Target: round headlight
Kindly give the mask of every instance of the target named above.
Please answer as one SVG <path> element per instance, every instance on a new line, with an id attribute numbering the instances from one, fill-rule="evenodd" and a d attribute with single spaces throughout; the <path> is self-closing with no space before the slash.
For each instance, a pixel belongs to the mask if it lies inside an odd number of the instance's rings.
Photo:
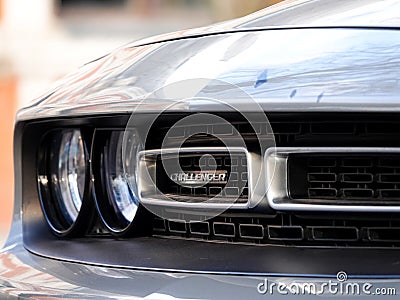
<path id="1" fill-rule="evenodd" d="M 94 164 L 100 167 L 94 172 L 96 180 L 95 185 L 96 189 L 96 201 L 99 213 L 104 223 L 109 229 L 113 233 L 117 235 L 125 234 L 129 231 L 134 223 L 140 222 L 141 217 L 139 211 L 143 209 L 139 204 L 136 186 L 136 172 L 129 174 L 125 173 L 123 157 L 123 153 L 122 155 L 124 131 L 115 131 L 106 133 L 97 133 L 95 139 L 95 150 L 99 142 L 103 145 L 101 151 L 100 155 Z M 130 150 L 134 156 L 141 147 L 141 143 L 136 133 L 130 134 Z M 135 158 L 131 162 L 136 163 Z"/>
<path id="2" fill-rule="evenodd" d="M 69 233 L 74 226 L 81 212 L 88 183 L 88 157 L 87 152 L 80 130 L 74 129 L 58 131 L 53 133 L 46 139 L 47 154 L 45 156 L 45 167 L 39 168 L 39 185 L 42 193 L 41 201 L 48 223 L 55 233 L 63 235 Z M 41 168 L 44 172 L 40 172 Z"/>

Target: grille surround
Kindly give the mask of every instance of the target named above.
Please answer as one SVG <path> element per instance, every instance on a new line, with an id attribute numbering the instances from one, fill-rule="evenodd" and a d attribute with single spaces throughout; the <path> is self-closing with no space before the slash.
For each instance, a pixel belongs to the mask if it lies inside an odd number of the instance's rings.
<path id="1" fill-rule="evenodd" d="M 249 152 L 247 149 L 239 147 L 232 147 L 228 149 L 224 147 L 190 147 L 186 148 L 171 148 L 141 151 L 138 157 L 139 171 L 138 182 L 139 198 L 142 204 L 153 206 L 199 209 L 246 209 L 254 207 L 263 199 L 265 185 L 262 185 L 263 180 L 258 178 L 264 174 L 261 171 L 261 156 Z M 173 155 L 178 156 L 182 154 L 191 154 L 222 154 L 239 155 L 245 157 L 247 161 L 245 167 L 247 176 L 242 177 L 243 173 L 239 173 L 236 180 L 242 181 L 242 183 L 247 182 L 247 184 L 243 185 L 243 190 L 247 190 L 246 194 L 247 198 L 235 202 L 225 201 L 229 198 L 227 195 L 213 198 L 212 201 L 202 201 L 198 202 L 182 201 L 178 201 L 182 198 L 189 200 L 195 198 L 196 194 L 184 195 L 176 195 L 176 197 L 169 197 L 172 195 L 162 193 L 157 186 L 157 156 L 164 155 Z M 228 184 L 226 190 L 229 191 Z M 228 175 L 232 175 L 231 171 Z"/>

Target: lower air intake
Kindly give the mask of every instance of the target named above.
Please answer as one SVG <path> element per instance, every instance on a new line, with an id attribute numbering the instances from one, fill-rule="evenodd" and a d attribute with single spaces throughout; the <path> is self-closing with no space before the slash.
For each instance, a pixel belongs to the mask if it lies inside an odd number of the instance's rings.
<path id="1" fill-rule="evenodd" d="M 335 216 L 331 213 L 313 213 L 312 216 L 308 214 L 279 213 L 275 215 L 242 216 L 238 214 L 234 215 L 222 215 L 203 222 L 184 222 L 180 220 L 167 220 L 156 217 L 153 224 L 153 236 L 169 238 L 192 239 L 202 241 L 224 243 L 239 243 L 265 245 L 286 245 L 312 247 L 324 246 L 345 247 L 383 247 L 396 248 L 400 247 L 400 223 L 395 215 L 376 214 L 370 215 L 349 213 Z"/>

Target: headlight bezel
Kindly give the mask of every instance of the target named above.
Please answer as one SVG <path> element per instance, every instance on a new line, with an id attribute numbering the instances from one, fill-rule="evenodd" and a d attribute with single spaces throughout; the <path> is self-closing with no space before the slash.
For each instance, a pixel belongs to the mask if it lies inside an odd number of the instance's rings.
<path id="1" fill-rule="evenodd" d="M 22 175 L 23 181 L 22 196 L 22 218 L 24 243 L 30 244 L 40 240 L 46 245 L 46 240 L 52 240 L 51 236 L 55 236 L 58 240 L 93 237 L 99 237 L 103 238 L 112 235 L 116 237 L 141 236 L 150 234 L 152 227 L 152 215 L 140 205 L 133 223 L 122 230 L 112 231 L 104 222 L 97 208 L 97 200 L 104 197 L 95 192 L 95 184 L 100 187 L 103 181 L 95 174 L 99 168 L 93 166 L 93 162 L 97 157 L 94 153 L 103 142 L 95 133 L 103 130 L 124 131 L 129 115 L 117 115 L 62 118 L 52 118 L 41 120 L 36 120 L 20 123 L 21 128 L 22 154 L 22 163 L 24 171 Z M 73 130 L 80 129 L 86 147 L 88 164 L 85 185 L 85 191 L 81 211 L 75 223 L 71 227 L 60 230 L 55 226 L 51 216 L 42 203 L 51 197 L 49 192 L 40 187 L 40 174 L 48 174 L 48 159 L 49 137 L 64 130 Z M 142 226 L 137 226 L 138 222 Z"/>

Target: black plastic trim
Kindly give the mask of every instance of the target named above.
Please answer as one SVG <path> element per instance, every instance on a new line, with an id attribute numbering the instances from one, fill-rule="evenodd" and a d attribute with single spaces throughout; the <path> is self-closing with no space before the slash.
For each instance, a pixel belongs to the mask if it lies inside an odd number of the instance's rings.
<path id="1" fill-rule="evenodd" d="M 288 274 L 288 276 L 300 276 L 308 274 L 319 274 L 332 275 L 345 269 L 348 275 L 363 276 L 371 275 L 378 276 L 387 276 L 400 275 L 397 263 L 400 251 L 396 249 L 356 248 L 305 248 L 278 246 L 254 246 L 235 244 L 213 243 L 197 241 L 142 237 L 128 240 L 100 239 L 77 239 L 73 241 L 56 239 L 43 235 L 36 237 L 36 245 L 46 245 L 46 247 L 28 247 L 30 251 L 36 254 L 55 259 L 95 265 L 123 268 L 163 271 L 173 271 L 203 273 L 251 274 L 270 273 Z"/>
<path id="2" fill-rule="evenodd" d="M 22 136 L 22 143 L 16 138 L 15 153 L 22 152 L 21 163 L 22 177 L 16 180 L 22 180 L 23 216 L 23 242 L 26 249 L 38 255 L 64 261 L 133 269 L 167 270 L 214 273 L 251 274 L 270 273 L 298 275 L 305 274 L 335 274 L 340 270 L 345 270 L 349 274 L 362 276 L 373 275 L 379 276 L 400 275 L 397 265 L 400 248 L 338 247 L 303 247 L 272 245 L 249 245 L 218 242 L 205 242 L 179 239 L 151 237 L 121 238 L 103 238 L 87 237 L 68 239 L 62 239 L 51 234 L 44 218 L 38 197 L 36 170 L 36 153 L 43 133 L 53 128 L 78 127 L 93 128 L 123 128 L 129 118 L 129 114 L 118 115 L 38 120 L 17 123 L 15 136 Z M 296 113 L 275 113 L 267 115 L 270 121 L 286 119 L 290 121 L 315 120 L 322 122 L 326 120 L 344 120 L 358 122 L 365 120 L 376 120 L 390 124 L 394 120 L 398 120 L 398 113 L 363 114 L 345 113 L 339 114 L 321 113 L 314 114 Z M 356 141 L 344 139 L 338 142 L 351 146 L 355 143 L 379 145 L 387 143 L 383 137 L 372 142 L 363 137 Z M 290 141 L 294 143 L 306 145 L 311 141 L 305 136 L 303 140 Z M 335 137 L 320 142 L 330 145 L 336 141 Z M 263 207 L 258 213 L 274 212 L 269 208 Z M 400 146 L 400 140 L 391 141 L 391 146 Z M 316 217 L 318 213 L 310 213 L 310 217 Z M 171 120 L 178 115 L 170 114 Z M 92 198 L 92 208 L 96 207 Z"/>

